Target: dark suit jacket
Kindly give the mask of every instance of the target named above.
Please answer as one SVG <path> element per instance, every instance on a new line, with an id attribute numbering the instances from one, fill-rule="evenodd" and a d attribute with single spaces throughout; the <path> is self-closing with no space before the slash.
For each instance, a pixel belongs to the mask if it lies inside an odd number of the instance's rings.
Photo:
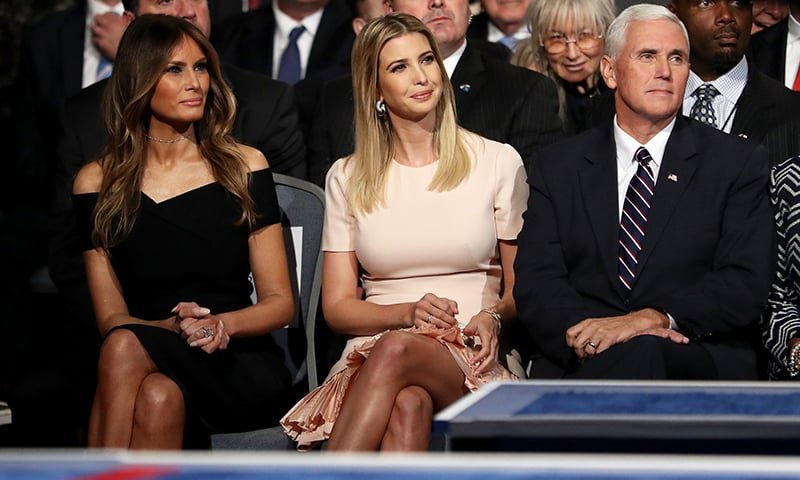
<path id="1" fill-rule="evenodd" d="M 762 143 L 768 134 L 785 123 L 795 119 L 800 111 L 800 93 L 794 92 L 757 70 L 751 63 L 746 84 L 738 101 L 731 127 L 731 134 L 744 137 Z M 599 125 L 614 117 L 614 94 L 612 90 L 594 98 L 591 108 L 589 126 Z M 769 150 L 771 161 L 776 161 L 771 150 Z"/>
<path id="2" fill-rule="evenodd" d="M 484 11 L 477 15 L 473 16 L 470 22 L 467 32 L 467 38 L 472 42 L 473 46 L 479 46 L 478 41 L 497 46 L 503 48 L 495 49 L 490 51 L 479 48 L 482 53 L 500 61 L 509 61 L 512 52 L 504 45 L 494 42 L 488 42 L 488 33 L 490 20 L 488 16 Z"/>
<path id="3" fill-rule="evenodd" d="M 564 339 L 566 330 L 584 319 L 621 315 L 650 306 L 673 315 L 680 331 L 708 350 L 722 379 L 758 378 L 754 345 L 760 337 L 752 332 L 766 301 L 775 266 L 775 228 L 767 191 L 768 168 L 766 152 L 760 146 L 679 116 L 666 148 L 648 220 L 647 235 L 639 259 L 640 271 L 629 295 L 618 280 L 618 238 L 619 222 L 616 150 L 611 122 L 538 152 L 530 176 L 531 191 L 515 264 L 516 280 L 514 292 L 519 318 L 529 330 L 538 350 L 551 362 L 568 371 L 576 366 L 576 358 Z"/>
<path id="4" fill-rule="evenodd" d="M 294 86 L 298 97 L 301 119 L 304 125 L 308 125 L 308 121 L 316 105 L 318 92 L 326 81 L 348 74 L 350 70 L 350 56 L 354 38 L 351 21 L 354 16 L 351 4 L 345 0 L 330 0 L 324 10 L 311 50 L 304 79 Z M 276 24 L 271 4 L 235 17 L 215 31 L 212 40 L 222 59 L 226 62 L 273 78 L 277 72 L 273 72 L 273 47 Z"/>
<path id="5" fill-rule="evenodd" d="M 788 17 L 778 23 L 753 35 L 751 38 L 749 46 L 748 57 L 751 61 L 760 71 L 784 85 L 785 71 L 786 48 L 788 33 Z"/>
<path id="6" fill-rule="evenodd" d="M 65 98 L 81 90 L 86 7 L 82 4 L 63 11 L 53 13 L 29 29 L 25 34 L 20 52 L 20 61 L 17 77 L 16 93 L 14 97 L 14 126 L 16 169 L 7 173 L 15 181 L 11 188 L 19 189 L 21 195 L 31 195 L 46 202 L 48 181 L 52 172 L 58 108 Z"/>
<path id="7" fill-rule="evenodd" d="M 490 139 L 510 144 L 519 152 L 526 164 L 535 150 L 560 138 L 562 134 L 555 86 L 549 79 L 537 73 L 494 60 L 481 54 L 468 43 L 451 79 L 455 94 L 458 123 L 463 127 Z M 352 153 L 354 147 L 352 78 L 346 77 L 334 81 L 325 86 L 309 138 L 309 174 L 311 181 L 323 186 L 325 175 L 334 161 Z"/>
<path id="8" fill-rule="evenodd" d="M 67 101 L 62 109 L 61 130 L 58 143 L 59 161 L 50 218 L 51 242 L 49 264 L 51 276 L 67 300 L 80 315 L 92 314 L 88 304 L 77 305 L 88 300 L 85 276 L 73 224 L 71 192 L 73 179 L 82 165 L 99 158 L 107 138 L 100 111 L 103 92 L 107 83 L 103 81 L 88 87 Z M 226 64 L 222 70 L 237 99 L 237 116 L 231 133 L 237 141 L 253 146 L 263 152 L 273 171 L 302 178 L 306 177 L 305 146 L 298 122 L 293 91 L 288 85 Z"/>

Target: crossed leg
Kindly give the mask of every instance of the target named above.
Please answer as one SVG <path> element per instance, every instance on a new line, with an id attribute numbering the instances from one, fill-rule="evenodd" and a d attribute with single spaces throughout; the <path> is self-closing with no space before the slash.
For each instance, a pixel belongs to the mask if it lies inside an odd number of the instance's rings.
<path id="1" fill-rule="evenodd" d="M 153 401 L 153 391 L 167 389 L 174 395 L 174 391 L 164 386 L 166 380 L 177 388 L 174 382 L 159 374 L 156 366 L 134 333 L 126 329 L 115 329 L 107 336 L 101 348 L 98 365 L 98 384 L 90 418 L 88 443 L 90 447 L 130 448 L 134 440 L 135 424 L 138 428 L 136 442 L 137 446 L 144 448 L 142 432 L 148 431 L 142 416 L 152 416 L 152 421 L 164 421 L 173 422 L 180 419 L 180 434 L 182 438 L 183 420 L 183 399 L 178 389 L 180 413 L 176 414 L 175 399 L 168 403 Z M 166 438 L 171 446 L 173 441 Z M 172 413 L 164 413 L 167 409 Z"/>
<path id="2" fill-rule="evenodd" d="M 329 450 L 376 450 L 388 439 L 387 448 L 393 448 L 399 445 L 418 447 L 424 439 L 424 449 L 427 445 L 427 436 L 421 440 L 405 438 L 397 433 L 398 428 L 403 429 L 405 424 L 427 418 L 424 429 L 430 429 L 429 416 L 413 414 L 407 416 L 409 403 L 419 405 L 426 402 L 419 389 L 431 400 L 431 413 L 445 407 L 465 394 L 464 375 L 447 349 L 434 339 L 406 332 L 388 332 L 376 343 L 358 375 L 351 386 L 333 429 L 328 446 Z M 394 415 L 396 424 L 389 425 Z M 414 390 L 407 387 L 419 387 Z M 396 405 L 399 398 L 401 405 Z"/>
<path id="3" fill-rule="evenodd" d="M 431 425 L 433 414 L 433 401 L 429 394 L 423 388 L 416 386 L 411 386 L 401 389 L 395 400 L 389 422 L 380 447 L 381 451 L 425 451 L 428 447 L 430 439 Z"/>

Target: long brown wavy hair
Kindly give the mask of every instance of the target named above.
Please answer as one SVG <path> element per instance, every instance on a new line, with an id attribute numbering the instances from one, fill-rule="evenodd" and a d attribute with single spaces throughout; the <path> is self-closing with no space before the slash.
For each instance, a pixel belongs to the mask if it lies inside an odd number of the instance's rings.
<path id="1" fill-rule="evenodd" d="M 347 162 L 352 164 L 352 173 L 348 182 L 347 195 L 351 207 L 355 213 L 368 214 L 382 204 L 387 170 L 394 152 L 394 141 L 393 128 L 388 115 L 378 115 L 375 105 L 379 98 L 378 83 L 380 53 L 390 40 L 409 34 L 422 34 L 427 40 L 442 74 L 442 95 L 436 107 L 433 146 L 439 160 L 437 170 L 428 189 L 438 191 L 448 191 L 453 189 L 469 176 L 471 165 L 465 142 L 456 121 L 454 94 L 448 78 L 434 37 L 420 20 L 405 13 L 394 12 L 369 22 L 357 36 L 352 54 L 355 125 L 355 150 Z"/>
<path id="2" fill-rule="evenodd" d="M 131 23 L 121 39 L 112 75 L 104 93 L 103 114 L 109 140 L 108 144 L 99 161 L 103 176 L 94 216 L 94 230 L 92 236 L 94 244 L 105 249 L 116 245 L 128 236 L 134 224 L 140 204 L 140 188 L 147 157 L 147 134 L 151 115 L 150 104 L 155 88 L 175 49 L 186 39 L 194 40 L 206 57 L 210 83 L 203 116 L 194 126 L 200 154 L 209 163 L 213 176 L 238 202 L 243 212 L 237 224 L 253 225 L 255 218 L 254 204 L 248 190 L 249 179 L 247 162 L 229 135 L 236 115 L 235 98 L 223 78 L 217 54 L 207 38 L 191 23 L 181 18 L 164 15 L 142 15 Z"/>

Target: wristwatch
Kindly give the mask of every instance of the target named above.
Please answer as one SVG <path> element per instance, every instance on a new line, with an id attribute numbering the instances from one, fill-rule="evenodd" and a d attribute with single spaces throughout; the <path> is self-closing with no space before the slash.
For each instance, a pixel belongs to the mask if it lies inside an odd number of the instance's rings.
<path id="1" fill-rule="evenodd" d="M 791 377 L 796 377 L 800 372 L 800 342 L 791 347 L 789 355 L 788 370 Z"/>

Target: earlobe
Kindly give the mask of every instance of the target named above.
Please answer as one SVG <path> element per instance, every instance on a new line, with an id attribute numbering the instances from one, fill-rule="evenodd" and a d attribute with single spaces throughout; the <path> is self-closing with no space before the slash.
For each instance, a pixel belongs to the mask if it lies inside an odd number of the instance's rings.
<path id="1" fill-rule="evenodd" d="M 670 1 L 667 6 L 670 12 L 675 13 L 676 13 L 677 8 L 674 1 Z"/>

